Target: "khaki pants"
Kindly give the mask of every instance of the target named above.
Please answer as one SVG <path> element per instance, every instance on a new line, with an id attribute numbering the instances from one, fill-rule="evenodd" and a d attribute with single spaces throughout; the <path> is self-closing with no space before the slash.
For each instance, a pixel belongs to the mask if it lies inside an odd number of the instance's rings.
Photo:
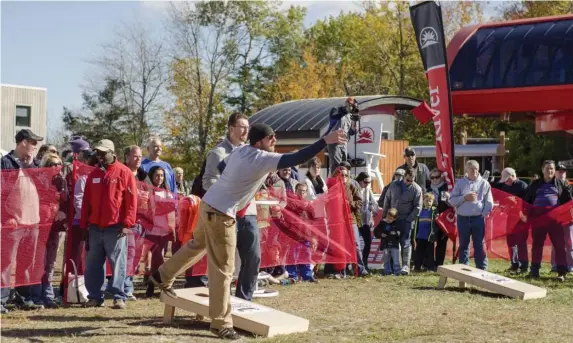
<path id="1" fill-rule="evenodd" d="M 193 239 L 184 245 L 166 262 L 159 269 L 161 279 L 165 285 L 172 285 L 176 277 L 195 264 L 207 253 L 208 257 L 209 301 L 209 315 L 212 319 L 211 328 L 216 329 L 233 326 L 231 314 L 230 292 L 232 277 L 234 272 L 236 241 L 236 220 L 214 209 L 202 202 L 200 206 L 198 223 L 193 234 Z"/>

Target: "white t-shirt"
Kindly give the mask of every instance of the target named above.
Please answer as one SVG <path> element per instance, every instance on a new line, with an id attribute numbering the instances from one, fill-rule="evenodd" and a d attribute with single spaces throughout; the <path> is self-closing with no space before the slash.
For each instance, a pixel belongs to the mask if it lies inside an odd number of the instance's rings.
<path id="1" fill-rule="evenodd" d="M 265 180 L 269 172 L 277 170 L 278 164 L 282 154 L 264 151 L 253 147 L 249 145 L 245 145 L 235 149 L 230 155 L 225 158 L 226 166 L 219 180 L 208 189 L 202 200 L 207 204 L 221 212 L 226 214 L 234 218 L 237 211 L 243 209 L 247 204 L 254 199 L 255 194 L 259 189 Z"/>

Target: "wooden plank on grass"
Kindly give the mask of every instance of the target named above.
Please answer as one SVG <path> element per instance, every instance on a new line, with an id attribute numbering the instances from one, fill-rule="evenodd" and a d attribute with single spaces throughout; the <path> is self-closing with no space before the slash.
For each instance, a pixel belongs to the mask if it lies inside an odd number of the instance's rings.
<path id="1" fill-rule="evenodd" d="M 445 284 L 445 278 L 453 278 L 459 282 L 460 287 L 464 287 L 468 284 L 483 288 L 492 292 L 505 295 L 510 297 L 524 300 L 542 298 L 546 296 L 548 290 L 536 286 L 492 273 L 486 271 L 462 264 L 457 264 L 453 265 L 438 266 L 438 274 L 441 276 L 439 288 L 443 288 Z"/>
<path id="2" fill-rule="evenodd" d="M 309 321 L 305 319 L 245 300 L 237 298 L 232 296 L 231 299 L 233 323 L 235 327 L 261 336 L 270 337 L 277 335 L 309 331 Z M 166 306 L 164 321 L 168 321 L 168 317 L 171 312 L 167 307 L 173 307 L 197 314 L 205 317 L 209 317 L 209 307 L 208 288 L 204 287 L 181 289 L 176 290 L 178 298 L 174 299 L 162 293 L 160 299 Z"/>

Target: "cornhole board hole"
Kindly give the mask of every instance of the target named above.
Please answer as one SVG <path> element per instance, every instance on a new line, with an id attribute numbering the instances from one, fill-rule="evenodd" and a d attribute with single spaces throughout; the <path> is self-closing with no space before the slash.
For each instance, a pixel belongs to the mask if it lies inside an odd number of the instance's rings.
<path id="1" fill-rule="evenodd" d="M 305 319 L 264 306 L 231 296 L 232 314 L 233 323 L 235 327 L 252 333 L 260 336 L 269 337 L 284 334 L 288 334 L 308 331 L 309 325 L 309 321 Z M 204 287 L 175 290 L 179 298 L 174 299 L 162 293 L 160 299 L 161 302 L 165 304 L 164 317 L 163 323 L 168 324 L 172 323 L 176 307 L 205 317 L 209 317 L 209 307 L 208 288 Z"/>
<path id="2" fill-rule="evenodd" d="M 525 300 L 543 298 L 547 295 L 547 289 L 539 287 L 502 276 L 469 266 L 462 264 L 454 264 L 456 265 L 438 266 L 438 272 L 440 279 L 437 289 L 444 289 L 448 278 L 452 278 L 459 281 L 459 286 L 464 289 L 467 284 L 483 288 L 490 291 L 510 297 Z"/>

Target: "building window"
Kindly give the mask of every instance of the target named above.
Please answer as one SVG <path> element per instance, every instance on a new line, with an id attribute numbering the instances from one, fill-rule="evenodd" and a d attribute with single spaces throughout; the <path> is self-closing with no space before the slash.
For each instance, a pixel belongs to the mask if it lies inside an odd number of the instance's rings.
<path id="1" fill-rule="evenodd" d="M 31 107 L 29 106 L 16 106 L 16 123 L 15 123 L 17 127 L 31 127 Z"/>

